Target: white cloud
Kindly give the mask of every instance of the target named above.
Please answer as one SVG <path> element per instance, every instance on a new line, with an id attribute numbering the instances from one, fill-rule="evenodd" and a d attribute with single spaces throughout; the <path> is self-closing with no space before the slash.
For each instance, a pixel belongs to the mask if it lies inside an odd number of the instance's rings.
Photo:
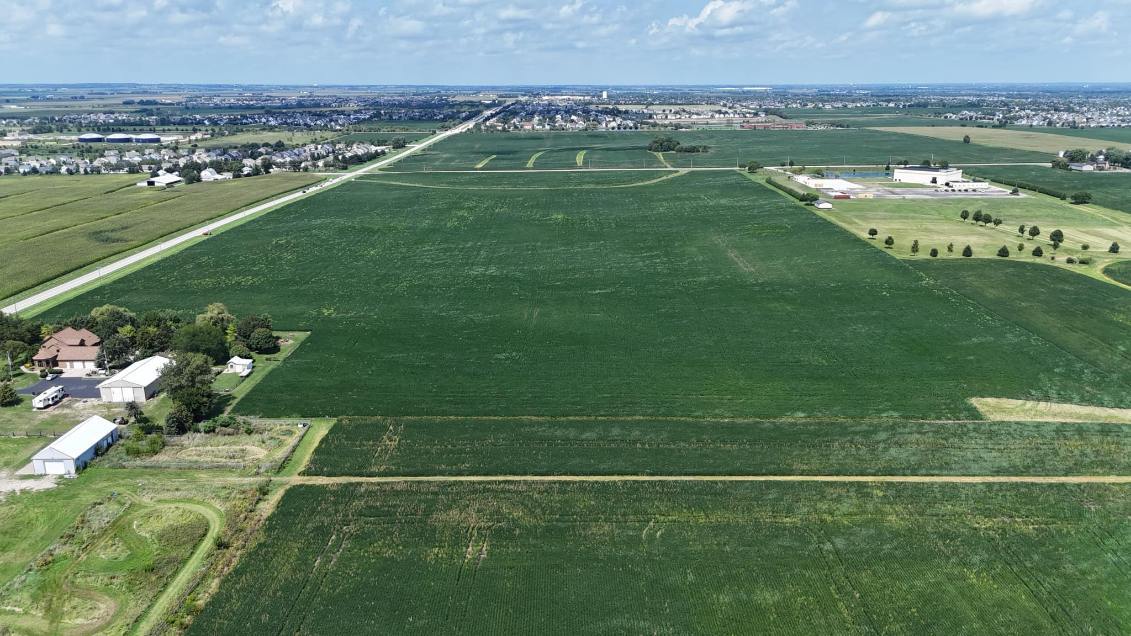
<path id="1" fill-rule="evenodd" d="M 1028 13 L 1039 4 L 1039 0 L 970 0 L 956 3 L 953 7 L 954 11 L 959 14 L 981 19 L 988 18 L 1017 16 Z"/>

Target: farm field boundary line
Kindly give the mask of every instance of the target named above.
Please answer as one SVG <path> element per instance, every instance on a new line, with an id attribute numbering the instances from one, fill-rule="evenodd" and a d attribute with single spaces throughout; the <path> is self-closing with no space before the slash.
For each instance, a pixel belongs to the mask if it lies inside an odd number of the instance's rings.
<path id="1" fill-rule="evenodd" d="M 499 421 L 532 422 L 540 421 L 585 422 L 658 421 L 696 423 L 720 422 L 729 423 L 802 423 L 823 422 L 832 425 L 858 422 L 862 420 L 878 422 L 948 425 L 957 424 L 978 424 L 992 426 L 1006 420 L 975 419 L 869 418 L 829 417 L 718 417 L 630 415 L 599 416 L 567 415 L 559 416 L 551 415 L 382 415 L 364 415 L 368 418 L 386 418 L 392 420 L 415 421 Z M 1090 409 L 1098 407 L 1057 403 L 1041 403 L 1064 407 Z M 1074 420 L 1069 423 L 1105 423 L 1101 420 Z M 1110 409 L 1114 411 L 1126 411 L 1131 418 L 1131 409 Z M 978 397 L 971 400 L 992 400 L 997 398 Z M 1048 421 L 1036 421 L 1035 424 L 1042 424 Z M 276 418 L 262 418 L 268 421 Z M 314 419 L 320 416 L 309 416 Z"/>
<path id="2" fill-rule="evenodd" d="M 404 182 L 386 179 L 364 178 L 358 178 L 360 182 L 432 189 L 463 190 L 486 190 L 491 191 L 510 190 L 525 191 L 548 190 L 618 189 L 652 185 L 676 177 L 684 175 L 688 171 L 661 171 L 667 173 L 657 178 L 633 183 L 621 184 L 598 185 L 534 186 L 477 186 L 455 185 L 442 185 Z"/>
<path id="3" fill-rule="evenodd" d="M 5 307 L 0 307 L 0 313 L 15 314 L 98 280 L 103 276 L 139 263 L 199 237 L 201 233 L 212 231 L 268 210 L 307 196 L 305 189 L 278 197 L 237 213 L 222 217 L 203 226 L 175 236 L 147 249 L 103 266 L 96 270 L 59 284 L 32 296 Z M 355 171 L 346 173 L 324 182 L 310 187 L 315 193 L 341 184 L 400 160 L 451 136 L 460 134 L 491 115 L 496 111 L 487 111 L 448 131 L 440 133 L 389 158 L 376 161 Z"/>
<path id="4" fill-rule="evenodd" d="M 940 483 L 963 484 L 1002 483 L 1059 484 L 1131 484 L 1131 475 L 1031 476 L 987 475 L 618 475 L 490 475 L 434 476 L 419 476 L 358 477 L 344 476 L 310 476 L 276 477 L 275 479 L 288 485 L 326 485 L 360 483 L 447 482 L 686 482 L 710 481 L 723 482 L 816 482 L 839 483 Z"/>

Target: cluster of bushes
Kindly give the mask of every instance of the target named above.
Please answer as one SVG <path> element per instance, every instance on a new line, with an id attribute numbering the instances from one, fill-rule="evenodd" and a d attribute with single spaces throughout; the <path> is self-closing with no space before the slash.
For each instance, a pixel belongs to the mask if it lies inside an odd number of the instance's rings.
<path id="1" fill-rule="evenodd" d="M 683 145 L 677 140 L 671 137 L 662 137 L 655 139 L 648 144 L 647 149 L 652 152 L 671 152 L 694 153 L 703 153 L 709 151 L 709 147 L 705 145 Z"/>

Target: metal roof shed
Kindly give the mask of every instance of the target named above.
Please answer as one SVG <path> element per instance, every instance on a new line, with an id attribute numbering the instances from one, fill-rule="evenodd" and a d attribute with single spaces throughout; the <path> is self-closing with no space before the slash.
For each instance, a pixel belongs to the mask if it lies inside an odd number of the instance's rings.
<path id="1" fill-rule="evenodd" d="M 117 441 L 119 435 L 117 425 L 99 416 L 93 416 L 77 425 L 33 456 L 32 463 L 35 475 L 74 475 L 91 461 L 98 453 Z"/>
<path id="2" fill-rule="evenodd" d="M 161 356 L 154 356 L 136 362 L 99 384 L 98 387 L 102 401 L 111 403 L 144 402 L 156 394 L 161 373 L 165 366 L 172 361 L 168 358 Z"/>

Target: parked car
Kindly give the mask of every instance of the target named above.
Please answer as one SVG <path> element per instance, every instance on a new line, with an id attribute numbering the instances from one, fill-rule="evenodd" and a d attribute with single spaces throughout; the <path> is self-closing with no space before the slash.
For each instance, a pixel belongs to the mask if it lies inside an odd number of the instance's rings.
<path id="1" fill-rule="evenodd" d="M 58 374 L 48 373 L 43 379 L 47 381 L 51 381 L 55 379 L 60 376 Z"/>

